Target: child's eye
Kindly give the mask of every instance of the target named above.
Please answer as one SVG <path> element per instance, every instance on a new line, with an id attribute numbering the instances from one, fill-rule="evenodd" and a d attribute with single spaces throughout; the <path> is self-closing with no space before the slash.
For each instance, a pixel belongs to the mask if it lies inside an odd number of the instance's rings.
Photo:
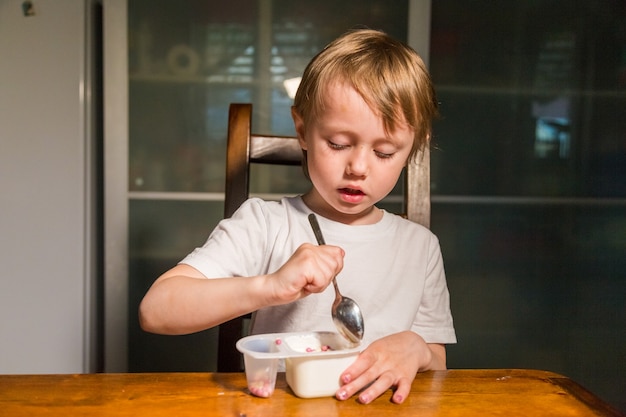
<path id="1" fill-rule="evenodd" d="M 344 149 L 348 146 L 346 145 L 342 145 L 329 141 L 327 142 L 328 146 L 333 149 L 340 150 Z"/>
<path id="2" fill-rule="evenodd" d="M 388 159 L 393 157 L 394 155 L 394 153 L 384 153 L 379 151 L 375 151 L 376 156 L 382 159 Z"/>

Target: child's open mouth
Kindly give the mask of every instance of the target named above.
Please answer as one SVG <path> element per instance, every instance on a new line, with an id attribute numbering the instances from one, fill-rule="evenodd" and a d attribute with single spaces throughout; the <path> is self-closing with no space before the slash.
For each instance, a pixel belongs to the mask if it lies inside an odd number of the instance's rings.
<path id="1" fill-rule="evenodd" d="M 343 188 L 339 191 L 345 194 L 352 195 L 364 195 L 364 193 L 360 190 L 348 188 Z"/>
<path id="2" fill-rule="evenodd" d="M 350 188 L 339 188 L 341 199 L 347 203 L 352 204 L 359 204 L 362 202 L 366 195 L 362 190 Z"/>

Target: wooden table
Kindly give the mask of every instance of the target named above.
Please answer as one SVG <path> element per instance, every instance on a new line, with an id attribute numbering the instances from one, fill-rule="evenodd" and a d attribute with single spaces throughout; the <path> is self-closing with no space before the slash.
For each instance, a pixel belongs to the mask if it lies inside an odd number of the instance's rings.
<path id="1" fill-rule="evenodd" d="M 24 416 L 148 416 L 152 417 L 213 416 L 247 417 L 266 416 L 394 416 L 413 415 L 422 417 L 433 416 L 487 416 L 491 415 L 536 417 L 543 416 L 620 416 L 620 413 L 568 378 L 545 370 L 456 370 L 429 372 L 418 375 L 413 384 L 411 394 L 402 405 L 390 403 L 390 391 L 369 405 L 361 405 L 354 399 L 339 401 L 333 398 L 301 399 L 294 396 L 287 386 L 283 374 L 279 374 L 276 390 L 270 398 L 255 398 L 248 393 L 244 373 L 161 373 L 127 374 L 27 375 L 0 375 L 0 415 L 13 417 Z"/>

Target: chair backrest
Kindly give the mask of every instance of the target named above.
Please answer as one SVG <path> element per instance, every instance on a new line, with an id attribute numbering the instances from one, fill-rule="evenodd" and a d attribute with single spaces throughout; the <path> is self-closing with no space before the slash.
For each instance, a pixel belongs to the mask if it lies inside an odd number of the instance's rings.
<path id="1" fill-rule="evenodd" d="M 229 109 L 229 116 L 227 146 L 225 186 L 225 201 L 224 214 L 226 218 L 230 217 L 249 196 L 249 180 L 250 164 L 255 163 L 285 165 L 301 165 L 302 151 L 296 137 L 280 136 L 256 135 L 251 132 L 252 104 L 232 103 Z"/>
<path id="2" fill-rule="evenodd" d="M 229 108 L 226 167 L 224 218 L 230 217 L 249 196 L 249 167 L 253 163 L 287 165 L 301 165 L 302 151 L 296 137 L 262 135 L 252 134 L 252 105 L 247 103 L 232 103 Z M 404 172 L 404 216 L 410 220 L 428 227 L 430 226 L 430 161 L 428 148 L 410 162 Z M 236 341 L 244 335 L 244 322 L 250 315 L 234 319 L 219 326 L 218 353 L 217 368 L 219 372 L 238 372 L 243 370 L 241 356 L 235 347 Z"/>

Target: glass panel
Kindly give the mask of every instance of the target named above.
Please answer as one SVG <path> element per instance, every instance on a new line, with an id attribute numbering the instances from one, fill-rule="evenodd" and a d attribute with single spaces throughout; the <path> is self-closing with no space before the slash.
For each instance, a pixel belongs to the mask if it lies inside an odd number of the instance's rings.
<path id="1" fill-rule="evenodd" d="M 246 0 L 223 2 L 198 0 L 181 3 L 173 0 L 131 0 L 129 9 L 130 115 L 130 162 L 129 189 L 133 191 L 186 191 L 201 192 L 222 190 L 228 105 L 231 101 L 252 102 L 254 106 L 253 125 L 256 132 L 283 135 L 294 135 L 290 114 L 291 100 L 285 86 L 285 81 L 300 76 L 309 60 L 327 43 L 343 31 L 356 26 L 379 27 L 402 39 L 406 39 L 408 1 L 399 1 L 387 4 L 381 1 L 345 1 L 338 5 L 334 1 L 316 2 L 274 0 L 256 3 Z"/>
<path id="2" fill-rule="evenodd" d="M 626 131 L 626 121 L 615 112 L 623 107 L 626 94 L 626 67 L 623 5 L 618 2 L 542 2 L 528 1 L 496 4 L 486 1 L 473 2 L 471 8 L 462 2 L 433 2 L 431 68 L 445 120 L 437 125 L 436 145 L 442 150 L 433 155 L 434 192 L 442 194 L 545 196 L 626 196 L 626 185 L 613 179 L 626 173 L 626 143 L 623 139 Z"/>
<path id="3" fill-rule="evenodd" d="M 234 101 L 255 101 L 258 87 L 253 83 L 255 38 L 258 31 L 258 14 L 256 3 L 238 0 L 218 3 L 208 1 L 130 0 L 129 5 L 129 44 L 130 100 L 129 187 L 130 191 L 169 191 L 202 192 L 223 190 L 224 161 L 228 103 Z"/>
<path id="4" fill-rule="evenodd" d="M 160 201 L 136 199 L 130 201 L 129 210 L 129 278 L 129 310 L 131 314 L 129 322 L 129 372 L 156 371 L 207 371 L 213 368 L 212 359 L 216 351 L 217 333 L 214 329 L 185 336 L 164 336 L 148 334 L 142 331 L 134 314 L 147 289 L 158 276 L 173 266 L 196 245 L 202 244 L 214 226 L 220 219 L 223 208 L 223 202 L 171 201 Z"/>
<path id="5" fill-rule="evenodd" d="M 253 128 L 255 132 L 288 135 L 294 134 L 290 113 L 291 100 L 284 81 L 300 76 L 309 60 L 328 42 L 348 29 L 357 26 L 380 28 L 401 39 L 407 38 L 408 1 L 362 0 L 337 1 L 231 0 L 227 2 L 211 0 L 129 0 L 129 127 L 130 255 L 129 310 L 131 314 L 129 328 L 129 367 L 131 371 L 215 370 L 215 329 L 184 337 L 169 337 L 149 335 L 140 330 L 134 314 L 143 295 L 155 278 L 203 242 L 222 216 L 228 105 L 232 102 L 253 102 Z M 298 168 L 258 167 L 252 177 L 251 191 L 255 193 L 295 194 L 304 191 L 308 186 Z"/>
<path id="6" fill-rule="evenodd" d="M 453 311 L 460 344 L 449 347 L 449 367 L 542 368 L 566 374 L 625 411 L 623 395 L 626 316 L 623 297 L 626 292 L 626 263 L 626 118 L 622 117 L 626 103 L 626 10 L 622 1 L 527 1 L 510 2 L 437 0 L 432 2 L 431 71 L 441 104 L 442 117 L 435 126 L 436 150 L 432 153 L 433 229 L 440 238 L 452 297 Z"/>
<path id="7" fill-rule="evenodd" d="M 624 205 L 599 205 L 547 204 L 433 204 L 432 226 L 440 238 L 452 300 L 452 306 L 459 344 L 448 347 L 448 366 L 452 368 L 529 368 L 550 370 L 568 376 L 616 406 L 624 409 L 623 396 L 624 355 L 626 318 L 624 306 L 626 260 L 623 255 L 626 250 L 626 220 Z"/>

